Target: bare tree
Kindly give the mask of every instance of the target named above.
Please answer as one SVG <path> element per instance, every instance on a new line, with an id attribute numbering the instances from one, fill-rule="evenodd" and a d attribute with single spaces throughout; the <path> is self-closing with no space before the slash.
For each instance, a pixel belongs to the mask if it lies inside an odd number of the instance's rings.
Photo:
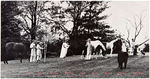
<path id="1" fill-rule="evenodd" d="M 127 40 L 129 44 L 129 47 L 133 46 L 132 47 L 133 48 L 135 48 L 135 46 L 138 47 L 148 41 L 150 39 L 147 39 L 141 43 L 137 44 L 135 44 L 135 40 L 136 41 L 138 36 L 140 35 L 141 31 L 144 26 L 143 25 L 143 21 L 144 17 L 142 16 L 134 16 L 134 21 L 132 21 L 129 19 L 127 19 L 128 23 L 132 26 L 133 29 L 134 27 L 134 30 L 130 30 L 129 27 L 128 29 L 126 24 L 127 34 Z M 134 31 L 134 35 L 131 37 L 131 31 Z M 137 55 L 135 53 L 137 52 L 134 51 L 134 55 Z M 130 40 L 130 36 L 131 38 L 132 40 Z M 135 45 L 133 45 L 133 44 L 134 44 Z"/>

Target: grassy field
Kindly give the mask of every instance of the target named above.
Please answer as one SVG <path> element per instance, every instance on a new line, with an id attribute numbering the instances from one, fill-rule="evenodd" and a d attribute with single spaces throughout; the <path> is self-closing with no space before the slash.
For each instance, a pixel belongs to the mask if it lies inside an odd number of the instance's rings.
<path id="1" fill-rule="evenodd" d="M 31 63 L 26 60 L 23 60 L 23 63 L 20 63 L 19 60 L 17 60 L 9 61 L 9 64 L 5 64 L 1 63 L 1 77 L 4 78 L 44 78 L 148 78 L 149 76 L 149 57 L 148 55 L 144 56 L 129 56 L 128 62 L 127 69 L 120 70 L 118 67 L 117 58 L 117 56 L 114 56 L 110 58 L 104 58 L 100 57 L 97 59 L 93 59 L 88 61 L 86 60 L 81 59 L 79 55 L 75 56 L 73 56 L 67 57 L 63 59 L 57 58 L 47 58 L 46 62 L 41 61 L 37 63 Z"/>

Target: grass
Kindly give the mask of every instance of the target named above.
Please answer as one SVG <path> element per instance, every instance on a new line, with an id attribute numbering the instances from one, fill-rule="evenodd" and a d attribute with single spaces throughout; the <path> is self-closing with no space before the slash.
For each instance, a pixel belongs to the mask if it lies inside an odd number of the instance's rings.
<path id="1" fill-rule="evenodd" d="M 1 77 L 4 78 L 148 78 L 149 76 L 149 57 L 148 55 L 144 56 L 131 56 L 128 58 L 128 62 L 127 69 L 120 70 L 118 67 L 117 58 L 118 57 L 114 56 L 109 58 L 104 58 L 100 57 L 97 59 L 93 59 L 88 61 L 81 59 L 79 55 L 75 56 L 70 56 L 63 59 L 57 58 L 59 57 L 53 58 L 47 58 L 45 63 L 43 60 L 37 63 L 29 62 L 27 61 L 29 60 L 23 60 L 23 63 L 20 63 L 19 60 L 15 60 L 9 61 L 9 64 L 5 64 L 1 63 Z"/>

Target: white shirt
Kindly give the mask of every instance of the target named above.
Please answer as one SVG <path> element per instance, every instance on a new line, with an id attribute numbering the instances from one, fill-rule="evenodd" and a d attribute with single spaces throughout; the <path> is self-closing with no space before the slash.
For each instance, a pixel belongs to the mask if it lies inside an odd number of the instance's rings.
<path id="1" fill-rule="evenodd" d="M 122 43 L 122 52 L 127 52 L 125 43 Z"/>

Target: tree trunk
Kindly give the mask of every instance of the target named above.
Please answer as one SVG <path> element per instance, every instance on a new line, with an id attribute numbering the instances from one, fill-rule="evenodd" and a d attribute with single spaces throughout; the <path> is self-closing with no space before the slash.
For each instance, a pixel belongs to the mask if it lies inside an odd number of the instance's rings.
<path id="1" fill-rule="evenodd" d="M 134 46 L 134 50 L 133 55 L 136 56 L 137 54 L 137 50 L 138 46 Z"/>
<path id="2" fill-rule="evenodd" d="M 35 34 L 36 33 L 31 33 L 31 40 L 35 40 L 35 36 L 36 38 Z"/>
<path id="3" fill-rule="evenodd" d="M 77 22 L 78 21 L 74 20 L 73 25 L 74 26 L 73 29 L 70 39 L 71 43 L 70 41 L 71 45 L 70 43 L 71 46 L 70 47 L 73 52 L 73 54 L 76 54 L 77 53 L 78 45 L 77 47 L 78 43 L 78 37 L 77 39 L 78 35 L 78 29 Z"/>
<path id="4" fill-rule="evenodd" d="M 134 47 L 133 51 L 133 55 L 137 55 L 137 46 L 135 44 L 135 39 L 132 39 L 132 44 L 133 42 L 132 47 L 133 49 Z"/>
<path id="5" fill-rule="evenodd" d="M 32 17 L 32 21 L 31 19 L 32 23 L 31 34 L 31 40 L 35 40 L 36 38 L 36 32 L 37 28 L 36 25 L 37 27 L 36 23 L 37 17 L 36 16 L 37 12 L 36 14 L 37 10 L 37 1 L 35 1 L 35 5 L 33 14 Z"/>

